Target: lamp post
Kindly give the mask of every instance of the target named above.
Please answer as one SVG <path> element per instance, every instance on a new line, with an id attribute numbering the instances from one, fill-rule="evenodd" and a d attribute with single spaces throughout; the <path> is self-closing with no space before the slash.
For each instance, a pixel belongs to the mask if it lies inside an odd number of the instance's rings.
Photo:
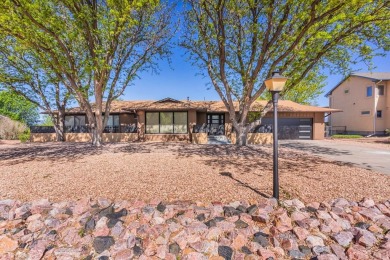
<path id="1" fill-rule="evenodd" d="M 265 81 L 266 88 L 270 91 L 272 95 L 273 109 L 273 197 L 279 200 L 279 186 L 278 165 L 278 124 L 277 119 L 278 121 L 277 111 L 279 94 L 283 89 L 285 85 L 288 78 L 284 77 L 277 72 L 273 72 L 272 77 L 266 80 Z"/>

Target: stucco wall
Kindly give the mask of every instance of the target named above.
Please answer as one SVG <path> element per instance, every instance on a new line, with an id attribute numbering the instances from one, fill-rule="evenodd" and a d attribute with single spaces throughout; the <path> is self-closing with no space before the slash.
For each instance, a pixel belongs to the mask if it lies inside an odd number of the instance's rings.
<path id="1" fill-rule="evenodd" d="M 359 77 L 350 77 L 334 90 L 329 98 L 330 108 L 340 109 L 344 112 L 332 113 L 330 120 L 330 126 L 346 126 L 348 131 L 366 132 L 369 133 L 374 131 L 375 107 L 374 88 L 375 84 L 372 80 Z M 379 85 L 385 85 L 385 92 L 383 96 L 378 96 L 377 109 L 375 110 L 382 110 L 382 118 L 376 118 L 375 122 L 376 126 L 376 131 L 383 131 L 390 126 L 389 111 L 390 102 L 389 87 L 389 81 L 379 83 Z M 370 98 L 366 96 L 366 89 L 369 85 L 373 87 L 373 94 Z M 361 111 L 370 111 L 370 115 L 362 115 Z M 344 92 L 348 89 L 348 93 Z"/>
<path id="2" fill-rule="evenodd" d="M 56 134 L 54 133 L 31 133 L 30 136 L 30 142 L 55 142 L 56 140 Z"/>
<path id="3" fill-rule="evenodd" d="M 273 140 L 272 139 L 272 133 L 248 133 L 247 138 L 247 143 L 250 144 L 258 145 L 259 144 L 265 145 L 266 144 L 272 144 Z M 236 135 L 233 131 L 233 133 L 231 133 L 231 137 L 230 139 L 232 144 L 235 144 L 236 142 Z"/>
<path id="4" fill-rule="evenodd" d="M 207 144 L 208 140 L 208 136 L 207 133 L 193 133 L 192 136 L 192 143 L 195 144 Z"/>
<path id="5" fill-rule="evenodd" d="M 188 142 L 190 141 L 189 134 L 145 134 L 144 136 L 144 140 L 150 142 Z"/>

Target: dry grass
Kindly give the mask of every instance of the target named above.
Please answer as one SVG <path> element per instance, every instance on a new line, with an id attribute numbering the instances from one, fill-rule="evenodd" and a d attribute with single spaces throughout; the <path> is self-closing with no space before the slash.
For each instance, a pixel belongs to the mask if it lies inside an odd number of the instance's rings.
<path id="1" fill-rule="evenodd" d="M 54 201 L 73 199 L 84 197 L 104 197 L 129 200 L 138 199 L 147 200 L 157 198 L 169 201 L 180 200 L 203 201 L 203 202 L 218 201 L 227 202 L 237 200 L 260 200 L 272 194 L 272 149 L 268 147 L 246 147 L 201 145 L 149 143 L 119 144 L 110 144 L 101 149 L 92 148 L 89 144 L 67 144 L 48 143 L 44 144 L 0 144 L 0 198 L 11 198 L 26 201 L 44 197 Z M 331 162 L 287 149 L 280 149 L 280 177 L 282 198 L 298 197 L 306 202 L 327 200 L 337 197 L 342 197 L 353 200 L 359 200 L 363 197 L 371 197 L 377 200 L 390 199 L 390 176 L 388 176 L 342 163 Z"/>
<path id="2" fill-rule="evenodd" d="M 332 141 L 348 142 L 352 142 L 356 144 L 360 144 L 360 145 L 369 147 L 373 148 L 384 149 L 390 149 L 390 138 L 389 136 L 386 136 L 382 137 L 367 137 L 355 139 L 333 139 Z"/>

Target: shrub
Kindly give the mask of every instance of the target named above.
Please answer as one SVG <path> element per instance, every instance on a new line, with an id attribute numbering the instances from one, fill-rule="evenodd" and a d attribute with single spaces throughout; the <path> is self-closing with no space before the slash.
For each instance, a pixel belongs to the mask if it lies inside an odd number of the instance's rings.
<path id="1" fill-rule="evenodd" d="M 30 129 L 26 129 L 28 130 L 23 131 L 23 133 L 21 133 L 18 135 L 18 139 L 22 142 L 24 142 L 22 143 L 26 142 L 30 140 Z"/>
<path id="2" fill-rule="evenodd" d="M 28 130 L 29 131 L 28 127 L 24 124 L 20 122 L 11 119 L 5 116 L 0 115 L 0 139 L 10 140 L 14 140 L 18 139 L 20 134 L 22 134 L 26 131 Z"/>

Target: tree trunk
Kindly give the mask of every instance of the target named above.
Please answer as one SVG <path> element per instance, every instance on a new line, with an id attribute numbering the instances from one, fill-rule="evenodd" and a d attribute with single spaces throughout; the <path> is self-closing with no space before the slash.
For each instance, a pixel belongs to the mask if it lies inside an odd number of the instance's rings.
<path id="1" fill-rule="evenodd" d="M 247 136 L 249 129 L 248 127 L 242 124 L 236 124 L 238 125 L 234 127 L 236 134 L 236 145 L 239 146 L 246 146 L 247 144 Z"/>
<path id="2" fill-rule="evenodd" d="M 65 140 L 64 126 L 65 124 L 65 109 L 59 109 L 58 112 L 58 118 L 56 119 L 57 118 L 52 119 L 54 123 L 55 132 L 56 132 L 57 141 L 60 142 L 64 142 Z"/>
<path id="3" fill-rule="evenodd" d="M 102 146 L 103 142 L 102 140 L 103 126 L 103 119 L 101 111 L 97 108 L 94 116 L 94 122 L 95 120 L 94 126 L 91 130 L 92 134 L 92 145 L 98 147 Z"/>

